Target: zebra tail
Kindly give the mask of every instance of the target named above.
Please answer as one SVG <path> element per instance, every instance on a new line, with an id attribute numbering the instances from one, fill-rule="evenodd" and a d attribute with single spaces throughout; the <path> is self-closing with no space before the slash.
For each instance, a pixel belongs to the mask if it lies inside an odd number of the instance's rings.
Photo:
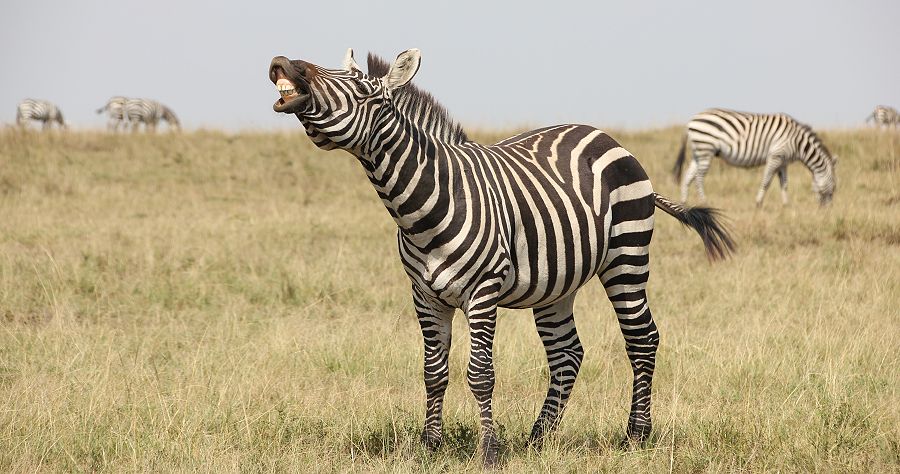
<path id="1" fill-rule="evenodd" d="M 728 230 L 721 221 L 721 215 L 719 210 L 703 206 L 693 207 L 687 207 L 670 200 L 653 192 L 654 202 L 657 207 L 674 217 L 682 224 L 695 230 L 701 236 L 709 260 L 722 260 L 730 256 L 736 248 L 733 240 Z"/>
<path id="2" fill-rule="evenodd" d="M 677 183 L 680 178 L 682 171 L 686 153 L 686 149 L 687 135 L 685 134 L 682 140 L 681 144 L 675 164 L 673 168 L 673 175 Z"/>
<path id="3" fill-rule="evenodd" d="M 95 110 L 96 114 L 100 114 L 102 113 L 106 110 L 108 106 L 104 106 L 98 109 Z"/>

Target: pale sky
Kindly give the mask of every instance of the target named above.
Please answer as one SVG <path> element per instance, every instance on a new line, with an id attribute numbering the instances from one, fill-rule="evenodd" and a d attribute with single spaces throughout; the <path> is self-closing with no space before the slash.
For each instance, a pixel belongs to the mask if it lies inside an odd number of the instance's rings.
<path id="1" fill-rule="evenodd" d="M 900 107 L 900 0 L 843 1 L 629 1 L 615 2 L 515 1 L 504 7 L 485 0 L 428 1 L 294 2 L 186 1 L 4 0 L 0 6 L 0 123 L 14 122 L 16 104 L 25 97 L 48 99 L 58 104 L 75 128 L 103 127 L 106 119 L 93 113 L 112 95 L 155 98 L 175 109 L 187 129 L 207 128 L 268 130 L 300 127 L 294 117 L 276 114 L 270 107 L 278 96 L 266 73 L 271 58 L 278 54 L 337 69 L 347 47 L 353 47 L 361 65 L 368 50 L 392 59 L 401 51 L 415 46 L 422 51 L 422 67 L 413 82 L 437 97 L 463 126 L 500 128 L 574 122 L 606 128 L 637 128 L 685 123 L 696 111 L 715 106 L 757 112 L 785 112 L 816 127 L 859 126 L 877 103 Z"/>

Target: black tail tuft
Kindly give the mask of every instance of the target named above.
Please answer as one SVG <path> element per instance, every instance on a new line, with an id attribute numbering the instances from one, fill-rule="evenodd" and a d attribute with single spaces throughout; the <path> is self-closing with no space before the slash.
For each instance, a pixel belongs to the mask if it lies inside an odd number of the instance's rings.
<path id="1" fill-rule="evenodd" d="M 672 171 L 675 180 L 677 183 L 680 179 L 685 159 L 686 149 L 687 135 L 685 135 L 682 140 L 681 144 L 676 161 Z"/>
<path id="2" fill-rule="evenodd" d="M 707 255 L 711 260 L 721 260 L 730 256 L 735 251 L 735 244 L 726 227 L 722 224 L 719 210 L 707 207 L 685 207 L 655 193 L 654 198 L 656 206 L 675 218 L 684 225 L 692 228 L 699 234 L 704 244 Z"/>

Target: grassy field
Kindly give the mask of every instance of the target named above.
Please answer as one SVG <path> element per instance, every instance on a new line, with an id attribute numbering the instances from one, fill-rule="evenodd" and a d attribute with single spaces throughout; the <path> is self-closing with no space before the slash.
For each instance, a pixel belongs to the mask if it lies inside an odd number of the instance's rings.
<path id="1" fill-rule="evenodd" d="M 396 250 L 393 224 L 355 160 L 342 152 L 320 153 L 299 129 L 293 134 L 223 134 L 208 132 L 152 136 L 0 132 L 0 472 L 60 471 L 245 472 L 478 471 L 476 405 L 465 383 L 467 336 L 462 316 L 457 316 L 446 412 L 445 447 L 428 454 L 417 442 L 424 411 L 421 338 Z M 900 135 L 859 130 L 825 132 L 822 138 L 840 156 L 837 193 L 830 209 L 818 209 L 807 172 L 798 164 L 791 167 L 791 205 L 782 208 L 776 183 L 760 212 L 752 203 L 762 173 L 713 165 L 706 188 L 711 204 L 725 210 L 740 249 L 732 260 L 712 265 L 705 260 L 699 237 L 659 212 L 648 293 L 662 338 L 654 387 L 655 436 L 645 449 L 619 449 L 629 404 L 631 375 L 615 316 L 598 282 L 587 286 L 576 303 L 576 316 L 587 355 L 563 424 L 540 453 L 524 445 L 547 388 L 544 353 L 528 311 L 501 311 L 496 343 L 495 415 L 503 440 L 501 470 L 510 472 L 675 471 L 899 471 L 900 459 Z M 670 170 L 682 131 L 674 129 L 612 134 L 642 161 L 659 193 L 678 197 Z M 483 143 L 505 135 L 480 133 Z"/>

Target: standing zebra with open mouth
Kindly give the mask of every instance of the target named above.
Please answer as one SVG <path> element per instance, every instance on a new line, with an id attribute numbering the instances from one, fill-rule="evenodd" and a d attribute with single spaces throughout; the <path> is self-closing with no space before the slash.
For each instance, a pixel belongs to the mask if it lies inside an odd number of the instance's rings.
<path id="1" fill-rule="evenodd" d="M 448 384 L 452 318 L 456 308 L 463 310 L 472 336 L 467 381 L 480 407 L 482 456 L 486 466 L 496 462 L 498 453 L 491 403 L 495 379 L 492 353 L 497 308 L 533 308 L 537 329 L 546 349 L 550 373 L 549 390 L 529 438 L 536 444 L 559 423 L 584 355 L 575 326 L 573 307 L 576 291 L 595 277 L 601 281 L 616 312 L 633 371 L 633 394 L 626 435 L 637 442 L 647 439 L 651 429 L 651 386 L 659 337 L 644 292 L 649 274 L 649 248 L 656 206 L 700 233 L 710 258 L 725 257 L 732 249 L 732 241 L 710 208 L 686 208 L 656 194 L 639 162 L 606 133 L 586 125 L 560 125 L 527 132 L 487 147 L 472 141 L 432 97 L 409 84 L 421 64 L 418 49 L 403 51 L 392 65 L 370 54 L 367 73 L 362 73 L 349 50 L 342 69 L 326 69 L 304 61 L 274 57 L 268 74 L 281 95 L 273 110 L 296 115 L 313 143 L 326 150 L 340 148 L 355 155 L 397 226 L 400 257 L 411 282 L 414 304 L 424 340 L 424 378 L 426 389 L 426 417 L 421 439 L 429 448 L 441 443 L 443 397 Z"/>

